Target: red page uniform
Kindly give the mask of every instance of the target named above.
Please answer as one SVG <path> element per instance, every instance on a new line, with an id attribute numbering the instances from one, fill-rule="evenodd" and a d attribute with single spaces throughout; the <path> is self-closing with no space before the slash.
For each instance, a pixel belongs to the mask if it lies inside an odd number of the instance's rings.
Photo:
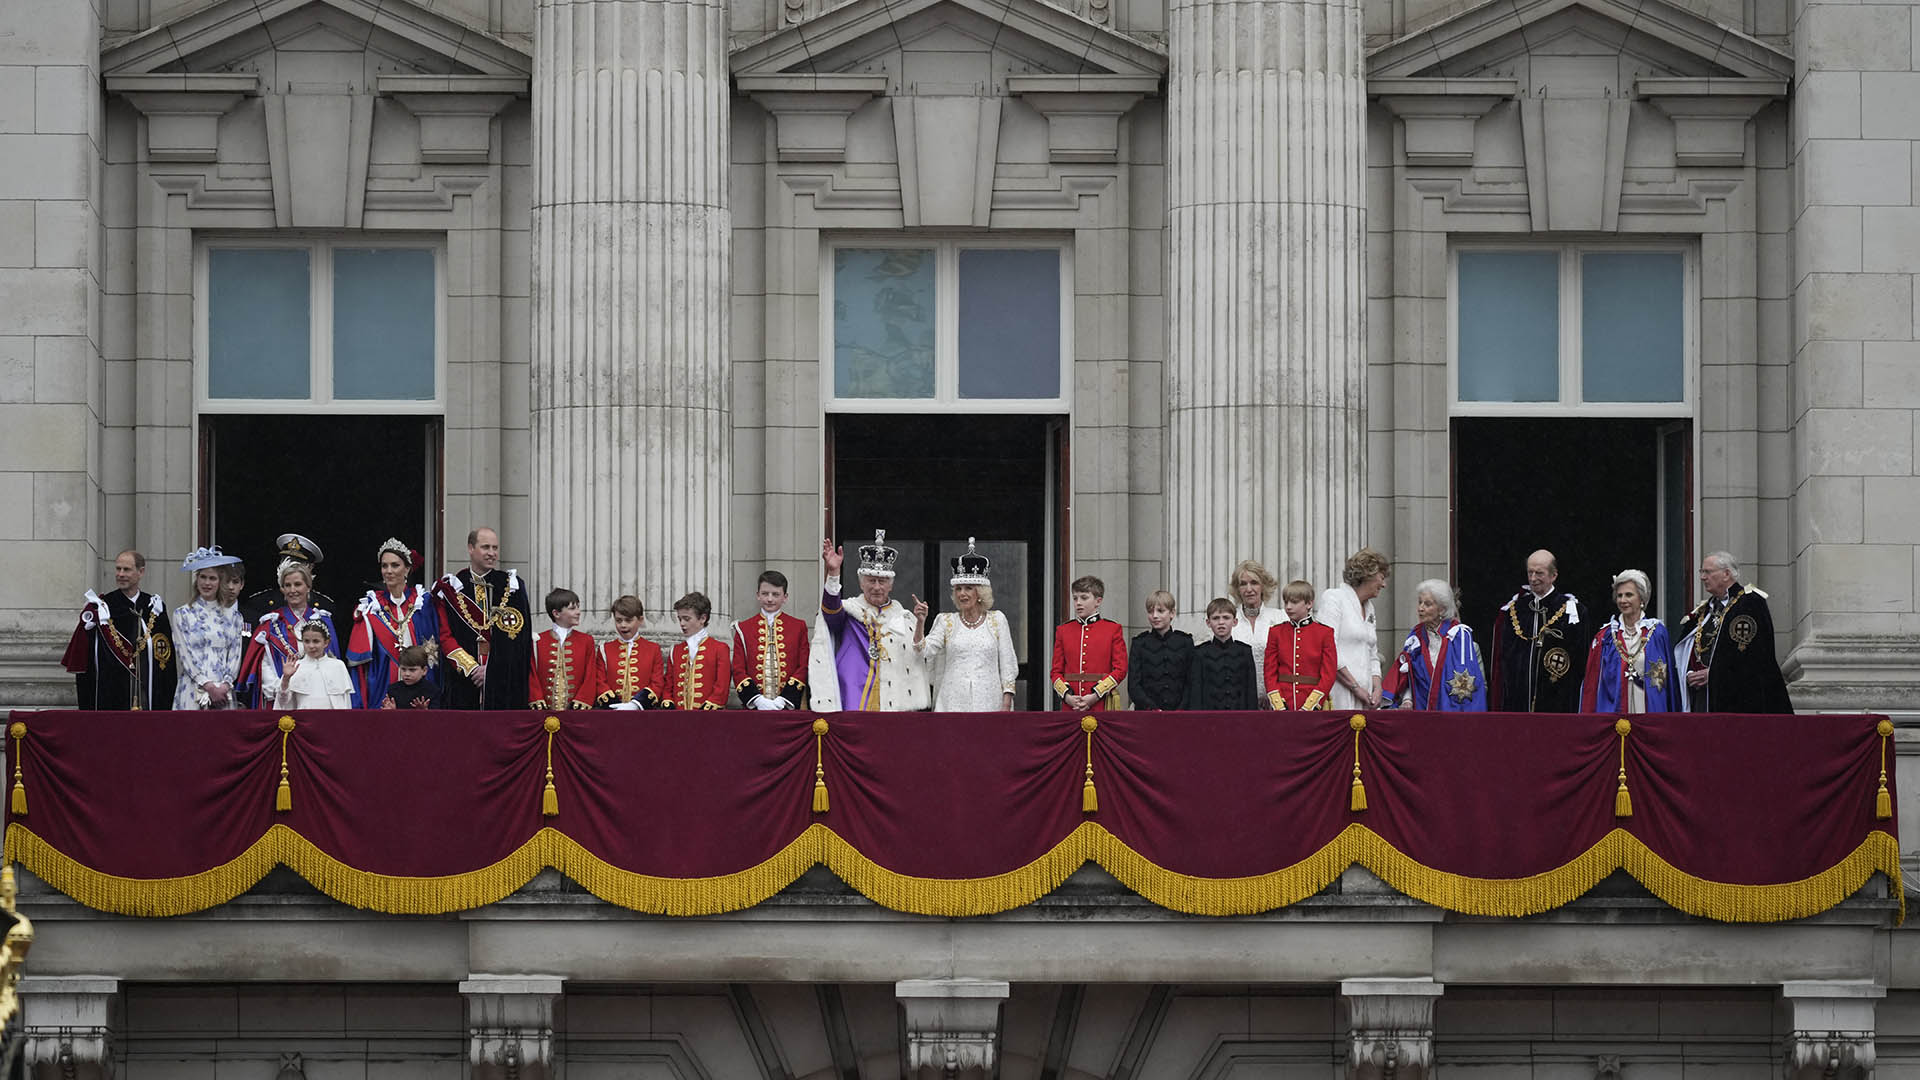
<path id="1" fill-rule="evenodd" d="M 1098 699 L 1091 706 L 1094 711 L 1118 708 L 1117 689 L 1127 673 L 1127 650 L 1120 624 L 1095 614 L 1083 620 L 1077 619 L 1060 625 L 1055 631 L 1051 671 L 1051 685 L 1058 696 L 1093 694 Z"/>
<path id="2" fill-rule="evenodd" d="M 597 703 L 600 707 L 613 707 L 637 702 L 643 707 L 657 707 L 665 689 L 664 657 L 659 645 L 636 634 L 632 640 L 623 641 L 616 637 L 602 644 L 600 670 L 601 690 Z"/>
<path id="3" fill-rule="evenodd" d="M 691 645 L 686 641 L 676 643 L 667 659 L 665 675 L 665 691 L 660 703 L 663 708 L 694 710 L 716 710 L 724 708 L 731 685 L 728 646 L 703 631 Z"/>
<path id="4" fill-rule="evenodd" d="M 735 690 L 743 707 L 769 708 L 754 703 L 756 698 L 766 698 L 771 707 L 800 708 L 805 695 L 809 653 L 807 625 L 802 619 L 783 613 L 763 613 L 735 623 L 733 651 Z M 772 699 L 783 699 L 786 704 L 782 707 Z"/>
<path id="5" fill-rule="evenodd" d="M 1309 619 L 1296 622 L 1285 622 L 1270 630 L 1264 656 L 1264 681 L 1270 707 L 1276 710 L 1315 710 L 1324 706 L 1338 669 L 1333 628 Z"/>
<path id="6" fill-rule="evenodd" d="M 562 637 L 558 629 L 550 629 L 539 634 L 535 641 L 528 685 L 529 707 L 533 709 L 584 709 L 592 707 L 601 691 L 597 651 L 591 634 L 576 629 L 569 631 Z"/>

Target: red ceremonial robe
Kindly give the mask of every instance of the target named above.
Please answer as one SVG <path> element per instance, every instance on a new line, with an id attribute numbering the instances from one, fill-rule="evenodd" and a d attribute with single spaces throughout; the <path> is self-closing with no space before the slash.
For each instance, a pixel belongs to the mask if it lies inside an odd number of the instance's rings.
<path id="1" fill-rule="evenodd" d="M 601 647 L 600 680 L 601 691 L 597 703 L 601 707 L 635 701 L 650 707 L 657 706 L 665 692 L 664 654 L 657 644 L 637 634 L 631 641 L 623 641 L 617 638 L 606 641 Z"/>
<path id="2" fill-rule="evenodd" d="M 733 650 L 734 687 L 742 706 L 748 706 L 756 696 L 784 697 L 794 709 L 801 708 L 805 694 L 809 656 L 808 629 L 804 620 L 784 613 L 776 613 L 769 618 L 764 612 L 735 624 Z"/>
<path id="3" fill-rule="evenodd" d="M 710 635 L 701 638 L 696 648 L 691 652 L 685 640 L 675 644 L 667 660 L 665 675 L 665 693 L 660 703 L 662 707 L 687 710 L 716 710 L 724 708 L 731 685 L 728 646 Z"/>
<path id="4" fill-rule="evenodd" d="M 1052 687 L 1058 696 L 1094 694 L 1098 699 L 1090 706 L 1095 712 L 1118 707 L 1117 688 L 1126 676 L 1128 660 L 1125 641 L 1120 624 L 1095 614 L 1084 620 L 1069 621 L 1056 627 L 1050 673 Z"/>
<path id="5" fill-rule="evenodd" d="M 1324 707 L 1338 670 L 1334 632 L 1330 626 L 1309 620 L 1302 626 L 1288 621 L 1270 630 L 1264 656 L 1264 683 L 1269 704 L 1274 710 L 1311 710 Z"/>
<path id="6" fill-rule="evenodd" d="M 568 632 L 563 644 L 554 628 L 541 632 L 535 640 L 528 685 L 528 707 L 536 710 L 561 709 L 584 709 L 592 707 L 600 692 L 598 656 L 594 640 L 590 634 L 576 629 Z"/>

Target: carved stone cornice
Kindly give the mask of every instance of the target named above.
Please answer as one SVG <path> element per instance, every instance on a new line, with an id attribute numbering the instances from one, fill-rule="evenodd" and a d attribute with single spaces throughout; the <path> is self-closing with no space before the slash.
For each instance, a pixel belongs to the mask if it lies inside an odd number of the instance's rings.
<path id="1" fill-rule="evenodd" d="M 1647 100 L 1675 123 L 1676 163 L 1681 166 L 1742 166 L 1748 163 L 1746 126 L 1750 118 L 1772 101 L 1784 99 L 1789 85 L 1786 79 L 1640 78 L 1634 81 L 1634 96 Z"/>
<path id="2" fill-rule="evenodd" d="M 865 103 L 888 92 L 889 77 L 884 74 L 802 74 L 744 75 L 736 76 L 735 85 L 774 116 L 777 159 L 784 162 L 840 162 L 845 160 L 848 118 Z"/>
<path id="3" fill-rule="evenodd" d="M 530 94 L 530 79 L 514 76 L 381 75 L 376 83 L 379 95 L 392 97 L 416 117 L 420 125 L 420 151 L 422 161 L 431 164 L 485 163 L 489 158 L 492 146 L 492 120 L 515 99 Z"/>
<path id="4" fill-rule="evenodd" d="M 111 976 L 25 976 L 19 989 L 24 1000 L 24 1061 L 29 1074 L 53 1074 L 68 1080 L 109 1080 L 115 1073 L 113 1042 L 120 1022 L 119 999 L 120 980 Z"/>
<path id="5" fill-rule="evenodd" d="M 1013 76 L 1007 78 L 1007 89 L 1048 120 L 1050 161 L 1057 163 L 1118 161 L 1120 119 L 1142 99 L 1158 90 L 1160 79 L 1150 76 L 1049 74 Z"/>
<path id="6" fill-rule="evenodd" d="M 1514 99 L 1520 93 L 1517 78 L 1413 78 L 1377 78 L 1368 80 L 1368 94 L 1401 119 L 1405 129 L 1405 157 L 1409 165 L 1471 166 L 1475 154 L 1475 124 L 1497 104 Z"/>
<path id="7" fill-rule="evenodd" d="M 474 975 L 458 984 L 467 1004 L 467 1026 L 471 1075 L 479 1080 L 543 1080 L 553 1075 L 554 1011 L 564 989 L 564 979 L 558 976 L 508 976 Z"/>
<path id="8" fill-rule="evenodd" d="M 913 1080 L 983 1080 L 994 1075 L 1003 1006 L 1009 995 L 1011 985 L 1006 981 L 964 978 L 907 980 L 896 983 L 896 996 L 902 1011 L 906 1041 L 905 1076 Z"/>
<path id="9" fill-rule="evenodd" d="M 210 74 L 159 74 L 109 75 L 105 81 L 107 92 L 123 97 L 147 118 L 147 161 L 179 163 L 211 163 L 217 160 L 219 120 L 245 97 L 259 93 L 259 77 L 252 73 L 214 73 Z"/>
<path id="10" fill-rule="evenodd" d="M 1348 1006 L 1350 1041 L 1346 1075 L 1351 1080 L 1427 1080 L 1433 1069 L 1433 1009 L 1445 986 L 1428 978 L 1412 979 L 1356 979 L 1342 981 L 1341 992 Z"/>

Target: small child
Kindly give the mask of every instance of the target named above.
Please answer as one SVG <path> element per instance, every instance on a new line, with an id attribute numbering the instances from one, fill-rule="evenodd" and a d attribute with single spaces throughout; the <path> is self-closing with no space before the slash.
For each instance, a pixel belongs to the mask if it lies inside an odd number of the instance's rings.
<path id="1" fill-rule="evenodd" d="M 759 575 L 756 598 L 761 612 L 753 618 L 735 622 L 733 635 L 734 687 L 742 707 L 769 711 L 801 708 L 805 696 L 809 656 L 808 628 L 804 621 L 781 611 L 788 596 L 788 580 L 782 573 L 770 569 Z"/>
<path id="2" fill-rule="evenodd" d="M 1051 669 L 1051 686 L 1069 710 L 1078 712 L 1099 711 L 1118 707 L 1117 689 L 1128 671 L 1126 644 L 1119 624 L 1098 615 L 1104 595 L 1104 583 L 1091 575 L 1078 578 L 1070 586 L 1074 618 L 1055 630 Z"/>
<path id="3" fill-rule="evenodd" d="M 666 689 L 660 705 L 667 708 L 690 710 L 718 710 L 724 708 L 731 685 L 728 646 L 712 637 L 707 629 L 711 616 L 711 603 L 702 593 L 694 591 L 675 601 L 674 611 L 685 640 L 674 645 L 667 660 L 665 677 Z"/>
<path id="4" fill-rule="evenodd" d="M 380 704 L 381 709 L 438 709 L 442 707 L 440 691 L 437 685 L 425 679 L 429 662 L 428 649 L 422 645 L 414 645 L 401 649 L 397 656 L 398 681 L 390 684 Z"/>
<path id="5" fill-rule="evenodd" d="M 1190 634 L 1171 628 L 1176 602 L 1172 594 L 1164 590 L 1157 590 L 1146 596 L 1145 607 L 1149 628 L 1133 638 L 1129 666 L 1128 686 L 1132 709 L 1144 711 L 1168 711 L 1180 709 L 1184 702 L 1195 643 Z"/>
<path id="6" fill-rule="evenodd" d="M 590 634 L 576 629 L 581 619 L 579 597 L 571 589 L 557 588 L 546 594 L 545 607 L 553 626 L 536 637 L 530 669 L 528 687 L 529 709 L 589 709 L 600 692 L 597 648 Z"/>
<path id="7" fill-rule="evenodd" d="M 638 597 L 629 594 L 620 596 L 610 607 L 616 635 L 603 644 L 600 660 L 600 684 L 599 707 L 621 710 L 640 710 L 650 702 L 657 704 L 665 686 L 663 654 L 658 645 L 639 635 L 644 623 L 644 607 Z"/>
<path id="8" fill-rule="evenodd" d="M 275 697 L 274 708 L 290 710 L 311 709 L 344 709 L 352 707 L 352 684 L 344 662 L 330 654 L 331 635 L 327 624 L 317 619 L 310 619 L 300 625 L 302 656 L 287 661 Z"/>
<path id="9" fill-rule="evenodd" d="M 1207 606 L 1207 624 L 1213 635 L 1209 640 L 1196 646 L 1185 705 L 1188 710 L 1204 711 L 1253 710 L 1261 707 L 1252 649 L 1245 643 L 1233 639 L 1237 611 L 1233 601 L 1219 596 Z"/>
<path id="10" fill-rule="evenodd" d="M 1264 653 L 1264 680 L 1269 706 L 1276 710 L 1314 710 L 1324 706 L 1338 669 L 1334 636 L 1332 628 L 1313 620 L 1314 587 L 1304 580 L 1293 580 L 1284 587 L 1282 594 L 1287 620 L 1270 630 Z"/>

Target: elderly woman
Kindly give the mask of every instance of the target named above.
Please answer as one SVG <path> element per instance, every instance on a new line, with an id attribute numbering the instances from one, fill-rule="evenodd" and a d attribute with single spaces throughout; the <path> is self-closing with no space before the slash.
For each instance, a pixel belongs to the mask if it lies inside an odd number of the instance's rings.
<path id="1" fill-rule="evenodd" d="M 1396 664 L 1395 704 L 1405 701 L 1407 707 L 1420 710 L 1485 712 L 1486 708 L 1486 679 L 1480 653 L 1469 627 L 1458 621 L 1454 591 L 1445 581 L 1430 578 L 1416 585 L 1416 615 L 1419 623 L 1406 638 Z"/>
<path id="2" fill-rule="evenodd" d="M 929 633 L 927 626 L 928 605 L 915 596 L 915 651 L 930 660 L 945 654 L 934 682 L 934 709 L 938 712 L 1012 711 L 1017 672 L 1017 659 L 1008 622 L 1002 613 L 994 609 L 988 558 L 977 553 L 972 537 L 966 553 L 952 560 L 951 595 L 956 610 L 940 614 Z"/>
<path id="3" fill-rule="evenodd" d="M 253 708 L 271 708 L 278 697 L 283 673 L 288 663 L 304 655 L 300 628 L 309 621 L 324 623 L 327 633 L 325 651 L 337 657 L 340 640 L 329 613 L 313 605 L 313 576 L 311 564 L 298 559 L 286 558 L 279 563 L 276 576 L 284 602 L 259 618 L 241 665 L 238 687 Z"/>
<path id="4" fill-rule="evenodd" d="M 1640 713 L 1682 711 L 1668 630 L 1657 618 L 1643 614 L 1650 594 L 1650 577 L 1638 569 L 1627 569 L 1613 577 L 1613 598 L 1619 613 L 1598 630 L 1589 651 L 1582 690 L 1582 712 Z"/>
<path id="5" fill-rule="evenodd" d="M 1343 584 L 1323 590 L 1317 609 L 1316 619 L 1334 630 L 1338 669 L 1329 707 L 1337 711 L 1373 708 L 1380 700 L 1381 668 L 1373 602 L 1387 583 L 1392 566 L 1385 555 L 1367 546 L 1348 557 L 1343 572 Z"/>
<path id="6" fill-rule="evenodd" d="M 1287 621 L 1282 611 L 1270 603 L 1278 586 L 1277 578 L 1259 562 L 1245 559 L 1235 567 L 1229 581 L 1229 593 L 1237 603 L 1231 638 L 1249 645 L 1253 652 L 1256 673 L 1263 670 L 1265 648 L 1272 630 Z"/>
<path id="7" fill-rule="evenodd" d="M 231 568 L 241 563 L 239 557 L 223 554 L 217 546 L 193 550 L 182 563 L 182 569 L 193 574 L 195 598 L 172 612 L 175 647 L 179 662 L 173 708 L 183 710 L 235 708 L 234 689 L 248 632 L 229 586 Z"/>

